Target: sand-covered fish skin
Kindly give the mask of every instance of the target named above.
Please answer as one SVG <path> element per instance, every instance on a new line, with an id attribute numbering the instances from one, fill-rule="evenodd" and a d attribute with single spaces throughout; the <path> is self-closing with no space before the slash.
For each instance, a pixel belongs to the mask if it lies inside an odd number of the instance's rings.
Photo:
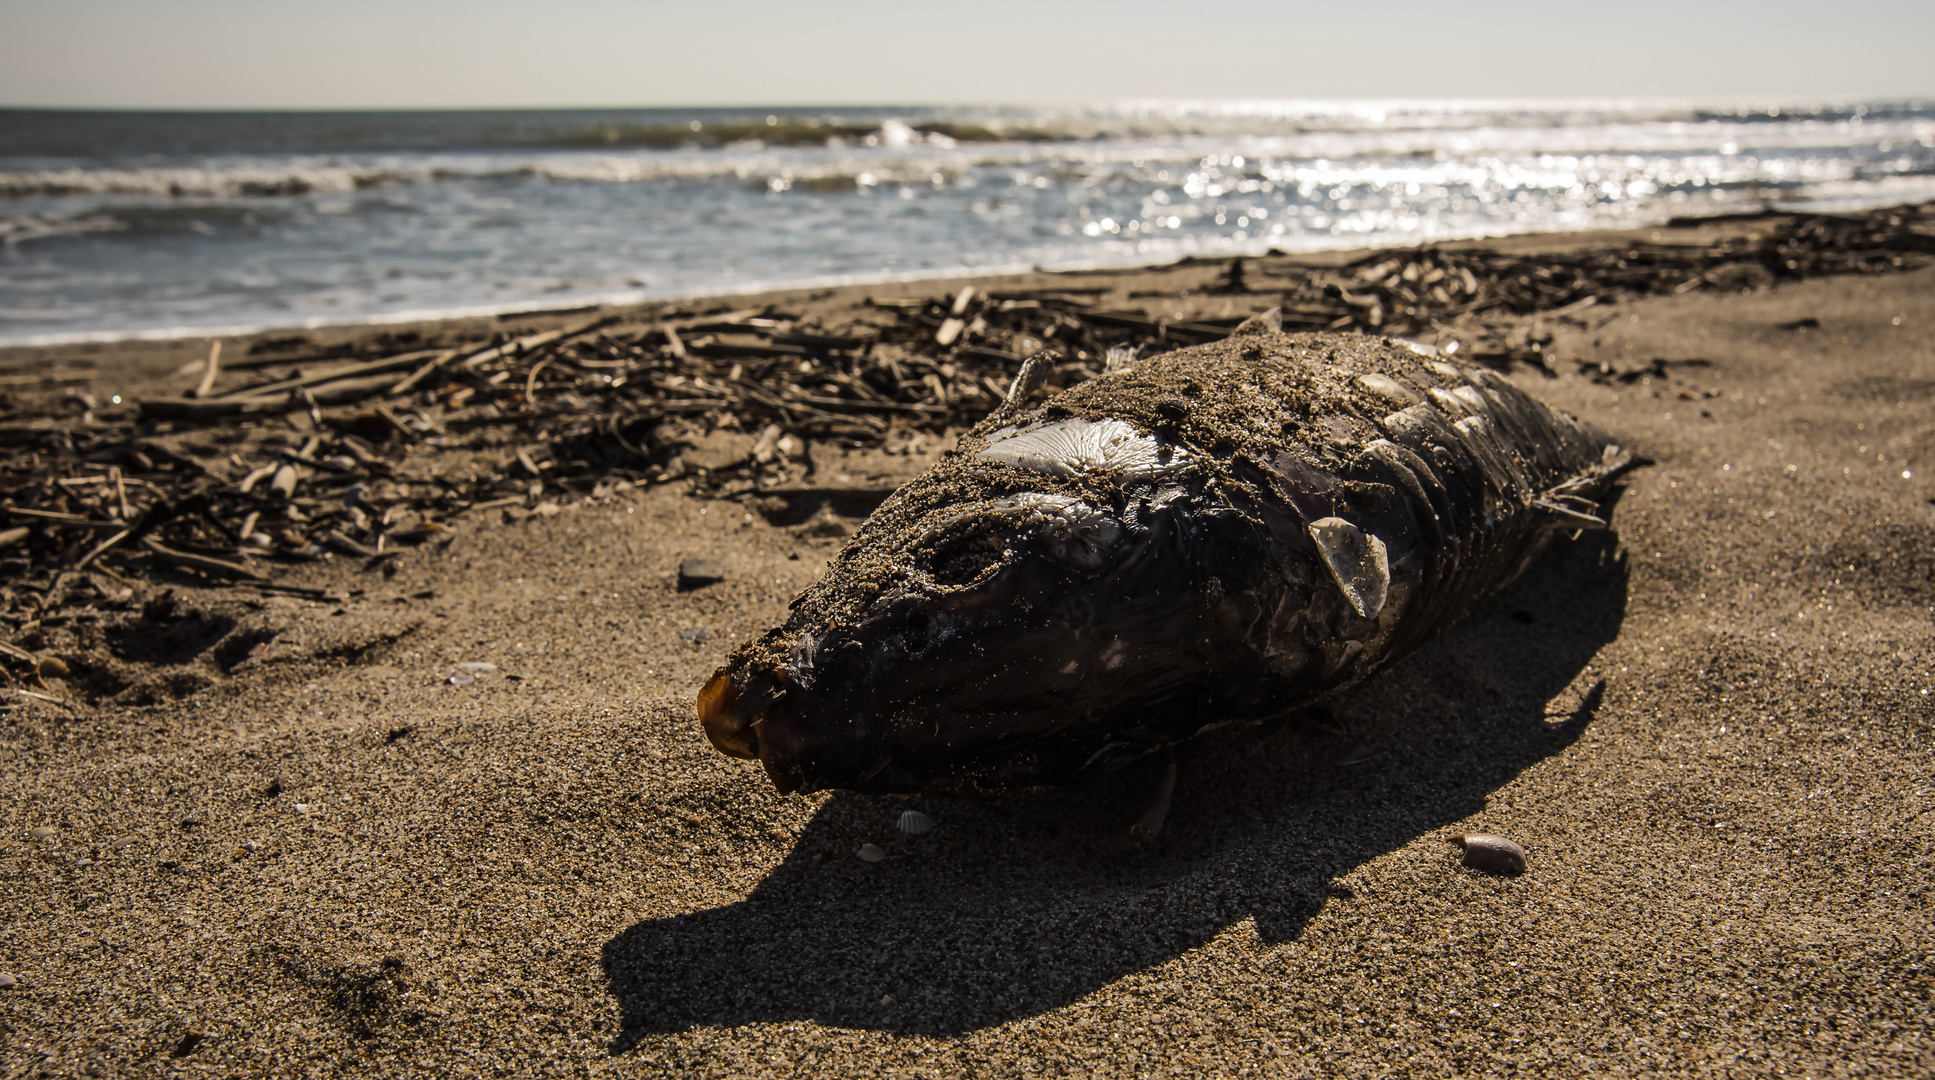
<path id="1" fill-rule="evenodd" d="M 786 624 L 739 648 L 699 697 L 707 734 L 724 753 L 759 758 L 780 790 L 910 791 L 943 782 L 995 789 L 1073 782 L 1224 724 L 1281 716 L 1351 684 L 1418 647 L 1524 569 L 1555 531 L 1601 527 L 1596 498 L 1632 457 L 1600 430 L 1538 404 L 1499 375 L 1386 340 L 1355 335 L 1255 334 L 1169 353 L 1073 387 L 1032 408 L 1003 408 L 963 437 L 954 453 L 886 501 L 794 607 Z"/>

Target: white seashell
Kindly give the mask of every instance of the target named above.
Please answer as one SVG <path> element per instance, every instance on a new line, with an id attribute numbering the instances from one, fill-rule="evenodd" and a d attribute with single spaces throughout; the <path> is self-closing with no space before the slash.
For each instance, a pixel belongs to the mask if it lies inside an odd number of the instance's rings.
<path id="1" fill-rule="evenodd" d="M 883 849 L 872 843 L 861 845 L 855 854 L 861 861 L 869 863 L 877 863 L 885 859 L 886 853 Z"/>
<path id="2" fill-rule="evenodd" d="M 901 833 L 911 836 L 921 835 L 930 832 L 934 826 L 934 821 L 926 814 L 915 810 L 909 810 L 902 813 L 897 820 L 897 827 Z"/>

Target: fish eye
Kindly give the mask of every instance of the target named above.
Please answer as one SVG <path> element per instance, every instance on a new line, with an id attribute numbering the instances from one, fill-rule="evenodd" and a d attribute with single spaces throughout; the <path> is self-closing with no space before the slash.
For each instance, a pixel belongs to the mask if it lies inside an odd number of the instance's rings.
<path id="1" fill-rule="evenodd" d="M 931 576 L 937 584 L 952 587 L 964 586 L 976 580 L 987 570 L 1001 561 L 1007 546 L 1005 540 L 991 522 L 977 522 L 971 527 L 944 540 L 933 554 L 929 567 Z"/>

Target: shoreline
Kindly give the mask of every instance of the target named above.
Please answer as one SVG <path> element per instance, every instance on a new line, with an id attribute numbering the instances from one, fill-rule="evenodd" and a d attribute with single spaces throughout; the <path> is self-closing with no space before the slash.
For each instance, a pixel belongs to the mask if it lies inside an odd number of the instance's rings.
<path id="1" fill-rule="evenodd" d="M 760 286 L 626 302 L 592 301 L 502 310 L 483 306 L 449 314 L 315 325 L 267 324 L 216 331 L 198 329 L 160 330 L 134 336 L 106 335 L 51 342 L 0 344 L 0 368 L 17 375 L 36 363 L 60 364 L 89 356 L 199 358 L 205 345 L 220 340 L 227 355 L 235 357 L 237 348 L 277 339 L 305 338 L 321 349 L 400 334 L 436 337 L 489 331 L 514 322 L 520 330 L 549 329 L 597 312 L 633 321 L 680 308 L 723 310 L 728 306 L 772 306 L 810 297 L 848 303 L 886 285 L 904 285 L 912 292 L 953 291 L 965 283 L 985 288 L 1046 288 L 1055 282 L 1081 278 L 1116 279 L 1238 259 L 1274 259 L 1291 266 L 1324 269 L 1359 261 L 1375 253 L 1441 249 L 1451 251 L 1489 250 L 1505 254 L 1548 254 L 1650 241 L 1671 234 L 1678 241 L 1715 240 L 1751 233 L 1756 222 L 1815 215 L 1811 212 L 1769 208 L 1616 229 L 1516 233 L 1445 240 L 1393 247 L 1340 247 L 1294 252 L 1266 247 L 1263 253 L 1192 255 L 1161 263 L 1135 261 L 1066 268 L 1019 267 L 1001 271 L 925 272 L 767 287 Z M 1881 208 L 1913 212 L 1918 203 Z"/>
<path id="2" fill-rule="evenodd" d="M 780 297 L 832 289 L 876 288 L 887 285 L 914 286 L 979 279 L 1019 279 L 1039 275 L 1066 276 L 1158 270 L 1172 265 L 1229 259 L 1287 258 L 1318 267 L 1378 252 L 1443 247 L 1543 250 L 1553 245 L 1589 244 L 1594 237 L 1609 246 L 1625 238 L 1639 238 L 1663 230 L 1682 230 L 1772 218 L 1911 210 L 1922 203 L 1890 202 L 1885 199 L 1814 199 L 1792 202 L 1764 200 L 1759 207 L 1695 216 L 1672 214 L 1595 229 L 1456 234 L 1399 244 L 1362 245 L 1348 238 L 1285 247 L 1280 240 L 1236 242 L 1173 254 L 1158 263 L 1141 253 L 1114 259 L 927 270 L 836 275 L 789 282 L 754 282 L 731 288 L 701 288 L 658 295 L 644 291 L 592 294 L 558 303 L 536 300 L 371 315 L 339 322 L 321 316 L 287 323 L 267 320 L 213 327 L 166 327 L 129 331 L 79 331 L 42 334 L 0 341 L 0 363 L 22 350 L 221 340 L 230 342 L 298 334 L 338 335 L 482 320 L 510 320 L 606 310 L 620 312 L 730 298 Z"/>

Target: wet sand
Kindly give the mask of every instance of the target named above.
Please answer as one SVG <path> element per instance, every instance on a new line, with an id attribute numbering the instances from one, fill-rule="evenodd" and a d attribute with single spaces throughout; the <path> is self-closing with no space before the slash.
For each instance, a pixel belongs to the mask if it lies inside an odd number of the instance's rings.
<path id="1" fill-rule="evenodd" d="M 1520 368 L 1511 377 L 1535 396 L 1604 426 L 1656 462 L 1631 475 L 1613 511 L 1614 532 L 1568 543 L 1433 645 L 1333 704 L 1325 724 L 1218 734 L 1186 755 L 1171 824 L 1151 851 L 1118 855 L 1108 841 L 1136 813 L 1152 776 L 1134 771 L 1084 789 L 998 801 L 775 795 L 757 766 L 714 753 L 693 719 L 691 699 L 733 643 L 774 623 L 841 542 L 824 517 L 796 525 L 667 485 L 516 522 L 473 512 L 447 546 L 416 549 L 389 579 L 340 564 L 312 570 L 313 583 L 363 590 L 342 603 L 135 584 L 151 618 L 100 632 L 104 646 L 157 672 L 147 704 L 54 704 L 12 694 L 0 725 L 0 924 L 0 1064 L 5 1075 L 763 1075 L 1912 1074 L 1935 1071 L 1935 925 L 1928 885 L 1935 868 L 1935 460 L 1935 269 L 1603 305 L 1551 324 L 1560 377 Z M 818 482 L 841 489 L 890 488 L 932 458 L 815 448 Z M 95 348 L 85 356 L 134 388 L 166 378 L 194 344 Z M 1531 853 L 1526 875 L 1500 879 L 1462 868 L 1447 836 L 1506 834 Z M 682 592 L 675 570 L 693 555 L 723 560 L 726 581 Z M 1577 359 L 1631 372 L 1658 358 L 1662 375 L 1623 381 L 1574 373 Z M 903 838 L 893 824 L 906 807 L 932 815 L 935 832 Z M 72 362 L 79 348 L 8 359 Z M 818 294 L 829 308 L 879 289 Z M 877 865 L 853 857 L 869 841 L 888 853 Z"/>

